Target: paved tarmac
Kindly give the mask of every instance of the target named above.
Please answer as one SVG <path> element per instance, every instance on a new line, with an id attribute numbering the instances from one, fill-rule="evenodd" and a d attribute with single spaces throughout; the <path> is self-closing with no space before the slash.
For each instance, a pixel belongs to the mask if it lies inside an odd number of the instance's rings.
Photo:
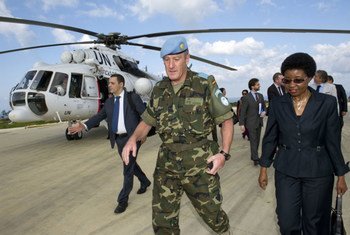
<path id="1" fill-rule="evenodd" d="M 113 213 L 116 206 L 116 199 L 122 184 L 122 162 L 115 150 L 110 149 L 109 141 L 106 140 L 107 132 L 103 127 L 97 128 L 85 134 L 82 140 L 76 141 L 66 141 L 64 134 L 66 123 L 60 123 L 41 127 L 22 129 L 0 130 L 0 235 L 16 235 L 31 234 L 35 235 L 72 234 L 84 235 L 89 234 L 103 235 L 118 234 L 153 234 L 151 223 L 151 188 L 144 194 L 140 195 L 136 194 L 139 184 L 135 178 L 134 189 L 130 195 L 129 206 L 123 214 L 117 215 Z M 249 159 L 249 142 L 241 138 L 239 129 L 236 124 L 234 142 L 231 151 L 232 157 L 220 172 L 224 200 L 223 207 L 228 214 L 233 233 L 239 235 L 279 235 L 276 222 L 273 171 L 273 167 L 269 171 L 270 180 L 266 191 L 261 190 L 257 183 L 259 168 L 254 166 Z M 194 210 L 185 194 L 182 200 L 180 216 L 180 227 L 183 234 L 204 235 L 213 233 L 201 220 Z M 147 142 L 143 145 L 139 154 L 138 162 L 148 177 L 152 178 L 158 148 L 160 141 L 157 136 L 148 138 Z M 348 116 L 344 125 L 342 147 L 346 162 L 350 160 L 350 121 Z M 343 198 L 343 216 L 347 230 L 350 231 L 350 191 Z M 346 177 L 350 188 L 350 178 L 349 173 Z"/>

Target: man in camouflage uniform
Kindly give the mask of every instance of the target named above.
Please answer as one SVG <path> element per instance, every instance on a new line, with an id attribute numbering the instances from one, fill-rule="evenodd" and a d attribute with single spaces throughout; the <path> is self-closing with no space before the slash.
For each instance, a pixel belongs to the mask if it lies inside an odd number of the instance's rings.
<path id="1" fill-rule="evenodd" d="M 157 83 L 154 88 L 149 102 L 145 111 L 142 115 L 142 120 L 123 150 L 123 160 L 127 164 L 129 160 L 129 152 L 136 156 L 136 141 L 147 135 L 150 127 L 154 125 L 163 143 L 160 147 L 154 175 L 154 182 L 152 206 L 153 214 L 153 227 L 155 234 L 180 234 L 179 223 L 179 215 L 180 203 L 183 192 L 185 192 L 198 213 L 207 224 L 218 234 L 229 233 L 229 220 L 226 214 L 221 208 L 222 200 L 218 171 L 224 166 L 226 160 L 230 157 L 229 152 L 232 141 L 233 132 L 232 113 L 230 104 L 217 87 L 214 77 L 195 73 L 186 67 L 189 60 L 189 54 L 186 40 L 182 37 L 177 36 L 167 40 L 160 51 L 168 77 Z M 207 139 L 214 127 L 222 122 L 221 134 L 222 138 L 221 152 L 217 142 Z"/>

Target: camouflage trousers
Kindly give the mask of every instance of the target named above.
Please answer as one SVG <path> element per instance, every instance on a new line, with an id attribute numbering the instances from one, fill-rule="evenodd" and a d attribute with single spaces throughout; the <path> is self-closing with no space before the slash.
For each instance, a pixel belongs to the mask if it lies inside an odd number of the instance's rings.
<path id="1" fill-rule="evenodd" d="M 218 234 L 228 231 L 229 227 L 229 220 L 226 214 L 221 207 L 222 201 L 222 197 L 219 179 L 219 175 L 211 175 L 205 172 L 207 167 L 206 159 L 213 154 L 208 145 L 202 146 L 180 152 L 174 152 L 162 145 L 158 155 L 156 168 L 154 174 L 153 198 L 152 203 L 152 221 L 155 234 L 167 235 L 168 234 L 180 234 L 179 221 L 180 203 L 184 191 L 197 212 L 207 225 Z"/>

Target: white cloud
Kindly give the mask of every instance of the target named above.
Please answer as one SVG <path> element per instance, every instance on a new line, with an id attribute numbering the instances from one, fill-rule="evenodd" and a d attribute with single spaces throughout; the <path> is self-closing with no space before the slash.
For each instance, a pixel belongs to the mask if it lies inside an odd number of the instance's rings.
<path id="1" fill-rule="evenodd" d="M 10 23 L 1 23 L 0 26 L 0 34 L 2 34 L 9 38 L 13 37 L 14 36 L 21 46 L 28 46 L 35 36 L 33 32 L 29 30 L 27 25 Z M 0 0 L 0 15 L 3 16 L 9 17 L 13 17 L 10 10 L 7 8 L 4 0 Z"/>
<path id="2" fill-rule="evenodd" d="M 164 14 L 174 18 L 182 23 L 186 23 L 197 22 L 210 15 L 218 11 L 219 7 L 215 1 L 211 0 L 190 0 L 192 1 L 184 0 L 180 0 L 176 1 L 170 0 L 138 0 L 135 4 L 129 7 L 133 14 L 138 16 L 139 20 L 144 21 L 149 18 L 156 14 Z"/>
<path id="3" fill-rule="evenodd" d="M 335 71 L 336 71 L 340 73 L 347 73 L 348 76 L 350 72 L 349 62 L 350 60 L 350 41 L 342 43 L 338 44 L 340 45 L 318 44 L 313 47 L 317 54 L 315 57 L 315 59 L 317 63 L 318 68 L 321 69 L 325 70 L 331 74 Z"/>
<path id="4" fill-rule="evenodd" d="M 62 6 L 65 7 L 73 7 L 78 5 L 79 4 L 79 0 L 41 0 L 43 9 L 46 11 L 53 9 L 53 8 Z"/>
<path id="5" fill-rule="evenodd" d="M 65 43 L 78 42 L 93 41 L 94 39 L 88 35 L 86 35 L 84 34 L 81 38 L 77 39 L 74 35 L 70 33 L 65 30 L 59 29 L 54 29 L 53 28 L 52 33 L 57 43 Z M 83 44 L 79 45 L 72 45 L 69 47 L 74 49 L 77 48 L 88 48 L 93 46 L 95 44 Z"/>
<path id="6" fill-rule="evenodd" d="M 224 0 L 223 3 L 224 1 L 225 8 L 227 7 L 231 7 L 230 8 L 244 4 L 246 1 L 247 0 Z"/>
<path id="7" fill-rule="evenodd" d="M 91 7 L 91 10 L 86 11 L 82 11 L 82 13 L 87 15 L 91 17 L 95 17 L 104 18 L 111 17 L 115 18 L 119 20 L 123 20 L 125 18 L 124 14 L 123 14 L 112 8 L 108 6 L 104 5 L 98 5 L 94 3 L 87 3 L 87 5 Z"/>
<path id="8" fill-rule="evenodd" d="M 277 6 L 276 5 L 272 0 L 261 0 L 260 3 L 260 5 Z"/>
<path id="9" fill-rule="evenodd" d="M 327 12 L 332 7 L 330 3 L 326 2 L 318 2 L 316 6 L 319 11 L 323 12 Z"/>

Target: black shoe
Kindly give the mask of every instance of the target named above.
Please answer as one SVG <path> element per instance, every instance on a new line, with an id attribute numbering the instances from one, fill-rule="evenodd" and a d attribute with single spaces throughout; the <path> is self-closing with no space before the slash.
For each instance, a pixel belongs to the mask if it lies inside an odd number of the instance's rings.
<path id="1" fill-rule="evenodd" d="M 118 213 L 116 214 L 123 213 L 125 211 L 128 205 L 128 203 L 126 202 L 122 203 L 119 203 L 115 210 L 114 209 L 114 213 Z"/>
<path id="2" fill-rule="evenodd" d="M 140 189 L 137 191 L 137 194 L 141 194 L 145 193 L 147 189 L 151 184 L 151 183 L 149 180 L 146 185 L 141 185 Z"/>

